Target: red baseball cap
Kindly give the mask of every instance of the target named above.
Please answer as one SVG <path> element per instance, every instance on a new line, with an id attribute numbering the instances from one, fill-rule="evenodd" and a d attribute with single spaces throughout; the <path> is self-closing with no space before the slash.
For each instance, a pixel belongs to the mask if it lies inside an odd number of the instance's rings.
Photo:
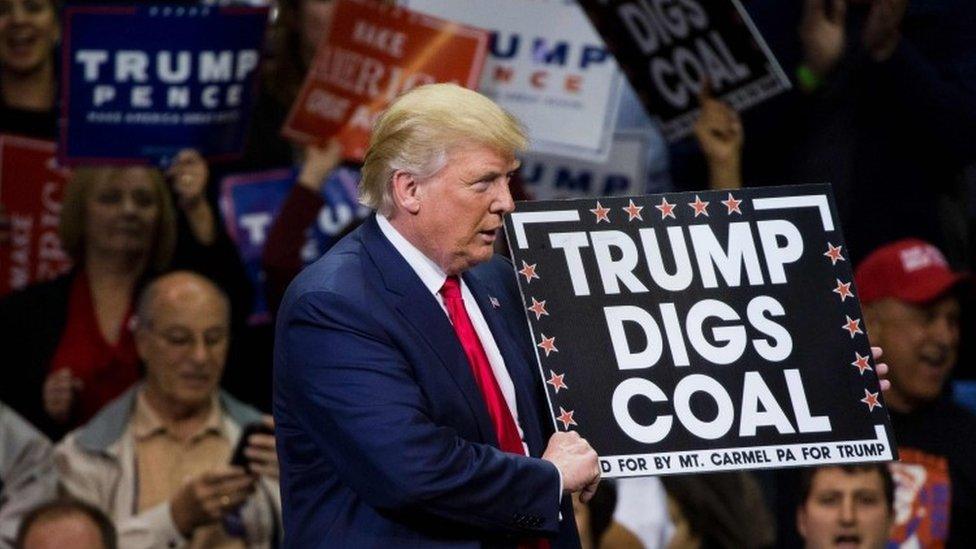
<path id="1" fill-rule="evenodd" d="M 886 298 L 893 298 L 916 304 L 924 304 L 942 296 L 959 285 L 970 281 L 970 274 L 952 271 L 940 249 L 926 242 L 912 237 L 891 243 L 878 248 L 862 261 L 855 271 L 855 280 L 861 303 L 868 303 Z"/>

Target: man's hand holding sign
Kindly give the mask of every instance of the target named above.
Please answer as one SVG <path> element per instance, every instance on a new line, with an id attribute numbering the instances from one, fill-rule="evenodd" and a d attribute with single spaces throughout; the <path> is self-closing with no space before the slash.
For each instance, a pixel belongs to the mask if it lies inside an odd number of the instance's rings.
<path id="1" fill-rule="evenodd" d="M 887 370 L 875 361 L 881 352 L 869 346 L 828 186 L 803 186 L 654 196 L 521 204 L 505 223 L 539 359 L 558 429 L 579 431 L 600 454 L 603 473 L 611 477 L 651 474 L 889 460 L 896 458 L 878 376 Z"/>

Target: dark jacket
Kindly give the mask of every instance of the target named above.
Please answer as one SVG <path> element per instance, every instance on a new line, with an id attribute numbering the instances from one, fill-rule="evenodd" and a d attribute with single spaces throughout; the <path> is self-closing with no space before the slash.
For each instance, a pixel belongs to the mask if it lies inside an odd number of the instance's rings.
<path id="1" fill-rule="evenodd" d="M 492 423 L 466 357 L 447 316 L 413 270 L 382 233 L 373 216 L 297 277 L 286 293 L 279 315 L 276 337 L 274 403 L 285 527 L 285 547 L 431 547 L 460 549 L 515 547 L 520 538 L 549 537 L 553 548 L 579 547 L 570 498 L 559 500 L 559 474 L 553 465 L 540 459 L 553 428 L 537 369 L 511 264 L 500 257 L 463 274 L 497 343 L 515 387 L 519 421 L 532 458 L 500 452 Z"/>

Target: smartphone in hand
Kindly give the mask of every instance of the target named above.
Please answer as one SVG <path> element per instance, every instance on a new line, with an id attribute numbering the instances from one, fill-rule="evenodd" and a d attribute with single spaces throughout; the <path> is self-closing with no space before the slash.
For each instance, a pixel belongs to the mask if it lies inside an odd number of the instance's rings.
<path id="1" fill-rule="evenodd" d="M 233 452 L 230 463 L 233 466 L 241 467 L 250 472 L 250 463 L 244 453 L 251 435 L 258 434 L 264 434 L 273 435 L 275 430 L 263 422 L 254 422 L 245 426 L 241 435 Z"/>

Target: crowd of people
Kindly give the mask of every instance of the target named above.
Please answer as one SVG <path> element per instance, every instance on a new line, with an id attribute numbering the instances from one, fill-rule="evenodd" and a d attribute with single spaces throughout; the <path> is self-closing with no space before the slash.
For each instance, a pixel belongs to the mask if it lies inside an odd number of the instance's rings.
<path id="1" fill-rule="evenodd" d="M 263 260 L 268 308 L 276 315 L 286 289 L 302 268 L 305 234 L 323 205 L 322 185 L 343 160 L 337 141 L 302 148 L 281 138 L 279 131 L 332 16 L 333 0 L 279 0 L 271 25 L 261 87 L 243 157 L 238 161 L 211 164 L 193 149 L 180 152 L 168 167 L 89 165 L 73 169 L 60 212 L 59 238 L 72 270 L 0 298 L 0 547 L 275 547 L 282 543 L 283 520 L 272 404 L 272 324 L 249 325 L 253 289 L 217 207 L 216 181 L 223 175 L 283 167 L 297 167 L 297 181 L 269 229 Z M 769 184 L 832 183 L 871 343 L 883 347 L 891 386 L 884 396 L 902 460 L 895 464 L 824 467 L 768 473 L 739 472 L 604 482 L 590 501 L 573 501 L 581 544 L 591 548 L 832 547 L 974 547 L 976 537 L 976 415 L 952 393 L 957 382 L 973 376 L 970 297 L 976 149 L 976 5 L 964 0 L 754 0 L 743 2 L 780 62 L 794 77 L 794 89 L 740 115 L 703 87 L 694 137 L 655 152 L 669 161 L 668 175 L 647 182 L 652 190 L 732 189 Z M 0 0 L 0 133 L 56 140 L 61 3 L 54 0 Z M 515 199 L 529 199 L 516 174 L 510 184 Z M 0 250 L 10 226 L 0 204 Z"/>

